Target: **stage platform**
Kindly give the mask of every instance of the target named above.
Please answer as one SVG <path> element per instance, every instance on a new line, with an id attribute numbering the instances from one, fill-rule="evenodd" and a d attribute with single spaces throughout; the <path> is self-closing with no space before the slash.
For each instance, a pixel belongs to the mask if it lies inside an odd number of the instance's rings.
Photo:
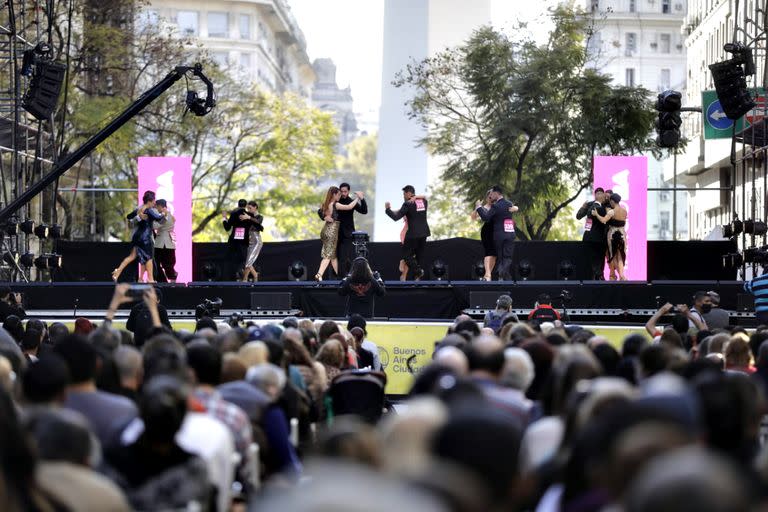
<path id="1" fill-rule="evenodd" d="M 666 302 L 691 304 L 694 292 L 714 290 L 720 294 L 723 308 L 732 312 L 732 323 L 748 326 L 754 324 L 753 303 L 750 295 L 743 293 L 743 283 L 738 281 L 654 281 L 650 282 L 550 281 L 487 282 L 479 281 L 428 281 L 412 282 L 386 281 L 387 296 L 376 300 L 375 315 L 376 319 L 396 321 L 421 320 L 449 320 L 466 311 L 478 316 L 494 305 L 497 297 L 505 292 L 512 296 L 516 313 L 524 315 L 533 308 L 539 293 L 551 295 L 555 307 L 568 310 L 571 321 L 586 323 L 636 325 L 644 323 L 660 304 Z M 345 299 L 338 294 L 339 281 L 309 282 L 276 281 L 247 284 L 238 282 L 194 282 L 187 284 L 159 284 L 162 294 L 162 301 L 173 318 L 192 318 L 196 307 L 207 299 L 222 298 L 222 316 L 237 312 L 247 318 L 279 318 L 290 314 L 313 318 L 343 318 Z M 71 318 L 78 315 L 97 317 L 107 308 L 115 285 L 110 282 L 67 282 L 63 283 L 11 283 L 12 288 L 23 293 L 25 307 L 32 315 L 50 318 Z"/>

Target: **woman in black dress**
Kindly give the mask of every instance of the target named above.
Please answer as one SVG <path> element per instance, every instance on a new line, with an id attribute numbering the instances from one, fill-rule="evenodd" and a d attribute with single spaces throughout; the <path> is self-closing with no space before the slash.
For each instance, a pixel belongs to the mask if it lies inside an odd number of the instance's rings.
<path id="1" fill-rule="evenodd" d="M 481 229 L 481 241 L 483 245 L 484 253 L 484 261 L 483 259 L 485 273 L 483 279 L 485 281 L 491 281 L 491 275 L 496 263 L 497 255 L 494 242 L 493 233 L 493 224 L 490 222 L 483 222 Z M 491 208 L 492 202 L 489 191 L 486 195 L 484 207 L 487 210 Z M 473 211 L 471 215 L 472 219 L 476 221 L 479 217 L 476 211 Z"/>
<path id="2" fill-rule="evenodd" d="M 345 316 L 348 317 L 353 314 L 359 314 L 366 318 L 372 318 L 374 313 L 375 296 L 381 297 L 385 295 L 385 286 L 378 273 L 373 273 L 367 261 L 364 257 L 357 257 L 353 262 L 350 270 L 350 274 L 342 280 L 339 290 L 340 295 L 347 297 L 345 309 Z"/>
<path id="3" fill-rule="evenodd" d="M 155 209 L 155 191 L 146 191 L 143 196 L 143 205 L 127 215 L 127 219 L 136 221 L 136 227 L 131 240 L 132 248 L 130 253 L 112 273 L 112 278 L 116 283 L 124 268 L 138 258 L 140 265 L 139 282 L 143 279 L 145 272 L 147 276 L 146 282 L 155 283 L 153 272 L 153 259 L 154 243 L 153 222 L 163 223 L 166 218 Z"/>

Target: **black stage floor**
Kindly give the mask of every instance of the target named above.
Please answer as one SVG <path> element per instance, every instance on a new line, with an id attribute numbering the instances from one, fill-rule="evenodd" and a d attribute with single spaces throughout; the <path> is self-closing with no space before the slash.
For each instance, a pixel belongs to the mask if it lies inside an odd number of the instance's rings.
<path id="1" fill-rule="evenodd" d="M 720 294 L 723 308 L 732 311 L 734 322 L 749 325 L 752 318 L 753 304 L 751 296 L 743 292 L 743 283 L 738 281 L 657 281 L 647 282 L 557 281 L 484 282 L 480 281 L 429 281 L 413 282 L 387 281 L 387 296 L 376 300 L 375 318 L 397 320 L 424 320 L 451 319 L 467 309 L 484 310 L 493 306 L 499 294 L 508 293 L 513 297 L 515 309 L 521 312 L 530 310 L 541 292 L 549 294 L 558 308 L 566 306 L 573 320 L 606 323 L 636 323 L 645 319 L 663 302 L 691 304 L 694 292 L 715 290 Z M 282 281 L 247 284 L 234 282 L 195 282 L 187 284 L 158 285 L 162 291 L 162 301 L 168 310 L 191 311 L 206 299 L 222 298 L 222 309 L 265 314 L 270 311 L 299 310 L 303 316 L 314 318 L 340 318 L 344 312 L 344 298 L 337 294 L 338 282 L 291 282 Z M 35 311 L 106 310 L 115 286 L 110 282 L 68 282 L 64 283 L 13 283 L 12 288 L 23 293 L 25 309 Z M 571 297 L 564 305 L 560 297 L 565 290 Z"/>

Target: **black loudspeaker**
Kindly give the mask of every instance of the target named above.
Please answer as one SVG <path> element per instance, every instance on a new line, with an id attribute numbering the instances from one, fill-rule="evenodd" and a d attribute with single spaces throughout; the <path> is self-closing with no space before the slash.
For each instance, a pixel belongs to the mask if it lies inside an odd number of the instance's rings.
<path id="1" fill-rule="evenodd" d="M 39 120 L 48 120 L 56 107 L 66 72 L 66 66 L 62 64 L 51 62 L 43 61 L 37 63 L 33 77 L 28 90 L 22 100 L 22 107 L 33 116 Z"/>
<path id="2" fill-rule="evenodd" d="M 291 309 L 292 297 L 292 292 L 275 292 L 273 293 L 251 293 L 251 310 L 286 310 Z"/>
<path id="3" fill-rule="evenodd" d="M 470 291 L 470 301 L 469 308 L 486 309 L 495 308 L 499 296 L 504 295 L 511 295 L 510 291 Z"/>

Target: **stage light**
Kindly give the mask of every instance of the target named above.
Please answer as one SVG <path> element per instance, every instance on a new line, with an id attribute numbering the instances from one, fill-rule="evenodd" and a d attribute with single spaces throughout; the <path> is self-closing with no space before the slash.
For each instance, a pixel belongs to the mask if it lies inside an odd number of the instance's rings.
<path id="1" fill-rule="evenodd" d="M 49 262 L 48 257 L 44 255 L 41 255 L 34 259 L 34 266 L 40 270 L 45 270 L 49 268 Z"/>
<path id="2" fill-rule="evenodd" d="M 730 224 L 726 224 L 721 226 L 722 234 L 723 238 L 729 238 L 729 239 L 733 237 L 733 230 Z"/>
<path id="3" fill-rule="evenodd" d="M 61 226 L 57 224 L 54 224 L 49 227 L 48 234 L 48 236 L 53 239 L 57 239 L 61 238 L 62 234 L 62 230 Z"/>
<path id="4" fill-rule="evenodd" d="M 35 223 L 33 220 L 29 219 L 20 224 L 19 227 L 23 233 L 24 233 L 28 235 L 34 234 L 33 233 L 35 227 Z"/>
<path id="5" fill-rule="evenodd" d="M 723 255 L 723 269 L 732 269 L 736 268 L 741 267 L 744 262 L 743 254 L 735 253 L 731 253 Z"/>
<path id="6" fill-rule="evenodd" d="M 2 258 L 5 263 L 11 266 L 15 266 L 18 265 L 20 257 L 19 253 L 15 251 L 5 251 Z"/>
<path id="7" fill-rule="evenodd" d="M 48 236 L 48 226 L 45 224 L 40 224 L 35 227 L 33 231 L 36 236 L 41 239 L 47 238 Z"/>
<path id="8" fill-rule="evenodd" d="M 296 260 L 290 265 L 288 269 L 288 276 L 289 280 L 297 281 L 306 280 L 307 271 L 305 264 L 301 261 Z"/>
<path id="9" fill-rule="evenodd" d="M 485 273 L 484 261 L 478 261 L 473 264 L 472 269 L 472 274 L 476 280 L 483 280 Z"/>
<path id="10" fill-rule="evenodd" d="M 214 281 L 218 279 L 219 275 L 219 271 L 218 267 L 214 262 L 208 261 L 203 266 L 202 272 L 204 280 L 209 281 Z"/>
<path id="11" fill-rule="evenodd" d="M 518 265 L 518 273 L 523 281 L 527 281 L 531 277 L 533 270 L 533 265 L 529 261 L 524 259 L 525 260 L 520 261 Z"/>
<path id="12" fill-rule="evenodd" d="M 45 255 L 48 259 L 48 267 L 53 270 L 57 270 L 62 268 L 63 258 L 60 254 L 53 253 Z"/>
<path id="13" fill-rule="evenodd" d="M 737 219 L 735 219 L 732 223 L 732 228 L 734 236 L 737 236 L 744 232 L 744 224 L 741 220 Z"/>
<path id="14" fill-rule="evenodd" d="M 569 260 L 562 260 L 558 266 L 558 273 L 561 279 L 565 280 L 569 280 L 573 275 L 575 271 L 575 267 L 573 263 Z"/>
<path id="15" fill-rule="evenodd" d="M 4 232 L 10 236 L 13 236 L 17 234 L 19 230 L 19 225 L 17 221 L 12 220 L 4 224 L 2 228 Z"/>
<path id="16" fill-rule="evenodd" d="M 734 54 L 734 58 L 709 65 L 718 98 L 724 113 L 729 119 L 736 120 L 754 108 L 756 104 L 747 87 L 745 76 L 753 74 L 755 68 L 751 50 L 740 43 L 729 43 L 724 46 L 725 51 Z"/>
<path id="17" fill-rule="evenodd" d="M 20 265 L 26 268 L 31 268 L 34 264 L 35 256 L 33 252 L 28 252 L 20 256 L 19 261 Z"/>
<path id="18" fill-rule="evenodd" d="M 435 280 L 441 281 L 447 279 L 448 267 L 442 260 L 438 259 L 433 262 L 431 269 L 432 275 Z"/>
<path id="19" fill-rule="evenodd" d="M 744 232 L 751 235 L 760 236 L 765 235 L 768 231 L 768 225 L 764 222 L 757 220 L 751 220 L 751 219 L 744 222 Z"/>

